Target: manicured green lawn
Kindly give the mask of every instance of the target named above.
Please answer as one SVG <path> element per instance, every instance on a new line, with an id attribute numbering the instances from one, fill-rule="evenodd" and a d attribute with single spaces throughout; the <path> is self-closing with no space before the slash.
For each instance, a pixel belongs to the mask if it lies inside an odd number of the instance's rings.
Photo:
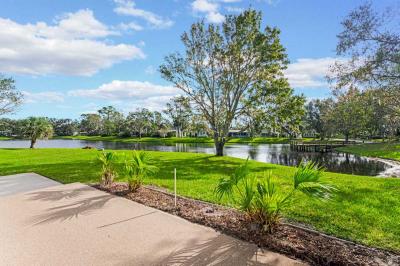
<path id="1" fill-rule="evenodd" d="M 12 139 L 8 137 L 4 137 L 0 136 L 0 140 L 9 140 Z"/>
<path id="2" fill-rule="evenodd" d="M 182 138 L 170 137 L 165 138 L 149 137 L 144 137 L 140 138 L 134 137 L 128 137 L 124 138 L 115 136 L 67 136 L 63 137 L 57 137 L 64 139 L 75 139 L 93 141 L 105 141 L 124 142 L 128 143 L 133 142 L 151 142 L 171 144 L 178 143 L 214 143 L 212 138 L 204 137 L 186 137 Z M 276 144 L 289 143 L 289 138 L 264 137 L 255 137 L 253 138 L 234 138 L 230 139 L 228 143 L 249 143 L 272 144 Z"/>
<path id="3" fill-rule="evenodd" d="M 314 200 L 310 200 L 301 194 L 297 194 L 290 208 L 284 213 L 287 218 L 310 225 L 323 232 L 369 245 L 400 251 L 400 179 L 390 178 L 378 178 L 330 173 L 326 173 L 323 180 L 334 184 L 341 190 L 334 201 L 325 203 Z M 173 169 L 177 167 L 178 185 L 178 194 L 217 203 L 213 190 L 219 178 L 223 177 L 231 173 L 244 160 L 228 157 L 217 157 L 205 154 L 161 152 L 149 152 L 160 169 L 159 173 L 154 177 L 148 178 L 146 182 L 173 190 Z M 78 149 L 0 149 L 0 175 L 27 172 L 35 172 L 65 183 L 76 182 L 98 182 L 100 166 L 96 160 L 99 151 Z M 295 168 L 250 161 L 250 165 L 253 174 L 261 175 L 266 171 L 272 171 L 282 189 L 288 189 Z M 128 153 L 130 151 L 115 151 L 119 154 Z M 119 180 L 124 180 L 124 176 L 120 175 Z"/>
<path id="4" fill-rule="evenodd" d="M 380 143 L 366 144 L 350 146 L 338 148 L 337 150 L 351 153 L 363 156 L 372 157 L 376 157 L 388 159 L 399 160 L 400 162 L 400 143 L 397 143 L 389 142 L 387 143 Z"/>

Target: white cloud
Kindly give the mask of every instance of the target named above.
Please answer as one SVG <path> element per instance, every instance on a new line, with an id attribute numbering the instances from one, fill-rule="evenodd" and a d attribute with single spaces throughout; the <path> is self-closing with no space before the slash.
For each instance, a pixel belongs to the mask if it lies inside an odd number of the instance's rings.
<path id="1" fill-rule="evenodd" d="M 157 85 L 149 82 L 133 81 L 127 81 L 113 80 L 112 82 L 104 84 L 95 89 L 89 89 L 73 90 L 68 92 L 68 95 L 78 97 L 96 98 L 101 99 L 106 99 L 110 101 L 115 100 L 141 100 L 148 99 L 152 97 L 161 97 L 165 96 L 172 97 L 178 95 L 180 92 L 180 90 L 176 88 L 171 86 L 167 86 Z"/>
<path id="2" fill-rule="evenodd" d="M 329 66 L 333 65 L 337 58 L 326 57 L 324 58 L 319 58 L 315 59 L 309 58 L 300 58 L 295 62 L 290 64 L 285 72 L 285 76 L 288 78 L 290 85 L 294 88 L 316 88 L 329 86 L 328 85 L 325 78 L 329 70 Z"/>
<path id="3" fill-rule="evenodd" d="M 134 31 L 139 31 L 143 30 L 143 27 L 140 25 L 134 22 L 129 22 L 131 23 L 121 23 L 118 25 L 118 29 L 119 28 L 125 31 L 133 30 Z"/>
<path id="4" fill-rule="evenodd" d="M 64 96 L 62 93 L 51 91 L 46 91 L 35 93 L 30 92 L 26 91 L 22 91 L 22 93 L 24 97 L 24 102 L 27 103 L 47 103 L 64 102 Z"/>
<path id="5" fill-rule="evenodd" d="M 55 20 L 55 26 L 48 25 L 43 22 L 39 22 L 35 24 L 28 24 L 24 25 L 26 30 L 35 33 L 36 36 L 45 38 L 56 39 L 90 39 L 104 37 L 111 35 L 119 35 L 119 32 L 113 31 L 106 25 L 97 20 L 94 16 L 93 12 L 88 9 L 83 9 L 85 10 L 80 10 L 74 13 L 67 13 L 57 17 Z"/>
<path id="6" fill-rule="evenodd" d="M 91 102 L 89 103 L 88 103 L 84 105 L 83 104 L 84 111 L 82 111 L 79 113 L 80 115 L 85 114 L 96 114 L 99 112 L 97 111 L 101 109 L 101 106 L 95 103 Z"/>
<path id="7" fill-rule="evenodd" d="M 160 16 L 149 11 L 137 8 L 135 2 L 131 0 L 114 0 L 117 6 L 114 8 L 114 12 L 120 15 L 123 15 L 137 17 L 142 19 L 146 21 L 152 26 L 156 28 L 167 28 L 173 25 L 173 21 L 167 18 L 164 18 Z"/>
<path id="8" fill-rule="evenodd" d="M 264 0 L 267 4 L 272 5 L 270 6 L 275 6 L 279 4 L 281 0 Z M 262 1 L 264 1 L 262 0 L 260 0 Z"/>
<path id="9" fill-rule="evenodd" d="M 151 65 L 147 67 L 146 66 L 145 73 L 149 75 L 154 75 L 157 71 L 155 67 Z"/>
<path id="10" fill-rule="evenodd" d="M 56 26 L 49 26 L 44 23 L 37 23 L 36 27 L 41 34 L 45 37 L 54 38 L 79 38 L 77 37 L 86 38 L 90 38 L 105 37 L 111 35 L 117 35 L 120 33 L 112 31 L 105 25 L 99 21 L 95 18 L 93 12 L 90 10 L 86 9 L 84 10 L 80 10 L 74 13 L 68 13 L 58 18 L 56 21 L 58 25 Z"/>
<path id="11" fill-rule="evenodd" d="M 192 4 L 192 8 L 194 11 L 203 12 L 215 12 L 218 10 L 219 6 L 218 4 L 211 2 L 207 0 L 195 0 Z"/>
<path id="12" fill-rule="evenodd" d="M 211 12 L 206 15 L 206 17 L 207 21 L 211 23 L 217 23 L 217 24 L 221 23 L 225 21 L 225 16 L 218 12 Z"/>
<path id="13" fill-rule="evenodd" d="M 244 11 L 244 9 L 239 7 L 236 7 L 228 6 L 224 8 L 229 12 L 236 13 L 240 13 Z"/>
<path id="14" fill-rule="evenodd" d="M 241 0 L 217 0 L 224 3 L 237 3 L 243 1 Z"/>
<path id="15" fill-rule="evenodd" d="M 102 69 L 110 67 L 114 64 L 124 60 L 144 58 L 145 56 L 141 49 L 133 45 L 123 44 L 108 44 L 106 41 L 98 39 L 113 35 L 118 34 L 94 18 L 92 11 L 88 10 L 81 10 L 75 13 L 69 13 L 57 19 L 55 25 L 48 25 L 42 21 L 35 24 L 20 24 L 9 19 L 0 18 L 0 72 L 37 75 L 56 74 L 90 76 Z"/>
<path id="16" fill-rule="evenodd" d="M 127 112 L 135 110 L 137 108 L 147 108 L 151 110 L 157 110 L 159 111 L 165 108 L 165 104 L 173 97 L 180 95 L 181 91 L 175 87 L 158 85 L 149 82 L 133 81 L 125 81 L 116 80 L 102 85 L 95 89 L 89 89 L 73 90 L 68 92 L 68 95 L 74 97 L 81 97 L 93 99 L 105 100 L 109 103 L 113 103 L 113 105 L 117 106 Z M 98 109 L 98 104 L 92 104 L 97 108 L 87 106 L 85 112 L 91 112 Z"/>
<path id="17" fill-rule="evenodd" d="M 148 98 L 130 102 L 125 103 L 123 108 L 122 108 L 125 113 L 128 113 L 134 111 L 138 108 L 146 108 L 152 111 L 161 111 L 165 109 L 166 107 L 166 103 L 170 101 L 173 96 L 163 96 L 159 97 L 157 96 L 153 96 L 155 97 L 150 97 Z"/>
<path id="18" fill-rule="evenodd" d="M 191 7 L 192 5 L 192 10 L 195 12 L 205 13 L 206 20 L 211 23 L 220 23 L 224 22 L 225 18 L 218 10 L 219 10 L 219 4 L 214 1 L 208 0 L 196 0 L 192 2 Z"/>

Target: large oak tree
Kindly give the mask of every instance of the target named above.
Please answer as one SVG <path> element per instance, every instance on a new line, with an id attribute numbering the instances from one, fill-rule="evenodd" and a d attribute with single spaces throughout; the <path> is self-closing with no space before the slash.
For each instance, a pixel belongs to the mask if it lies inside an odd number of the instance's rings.
<path id="1" fill-rule="evenodd" d="M 272 106 L 268 103 L 278 99 L 283 102 L 281 97 L 292 97 L 292 91 L 282 72 L 288 63 L 287 56 L 279 38 L 280 31 L 276 28 L 266 27 L 262 31 L 261 26 L 262 14 L 253 10 L 247 10 L 236 16 L 226 16 L 225 21 L 221 26 L 199 22 L 192 25 L 190 31 L 183 34 L 181 38 L 185 48 L 185 54 L 175 53 L 166 57 L 164 64 L 160 66 L 160 71 L 163 77 L 185 93 L 195 105 L 207 121 L 212 132 L 218 157 L 223 155 L 223 148 L 228 139 L 229 131 L 232 127 L 233 121 L 246 114 L 249 107 L 256 108 L 260 106 Z"/>

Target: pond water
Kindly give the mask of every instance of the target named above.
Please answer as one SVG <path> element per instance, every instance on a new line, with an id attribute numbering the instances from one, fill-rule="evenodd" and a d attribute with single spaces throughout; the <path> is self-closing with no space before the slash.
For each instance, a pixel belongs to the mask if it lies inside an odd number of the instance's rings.
<path id="1" fill-rule="evenodd" d="M 296 166 L 303 160 L 307 161 L 312 160 L 322 164 L 328 171 L 342 173 L 376 176 L 390 169 L 392 165 L 362 157 L 345 153 L 332 152 L 330 153 L 306 152 L 301 152 L 291 151 L 289 144 L 229 144 L 225 146 L 225 154 L 229 156 L 246 159 L 247 157 L 257 161 L 290 166 Z M 132 143 L 114 142 L 92 141 L 52 139 L 54 140 L 41 140 L 36 143 L 36 148 L 81 148 L 87 146 L 91 146 L 100 149 L 135 149 L 159 151 L 184 152 L 190 152 L 214 154 L 214 144 L 196 143 L 184 144 L 180 143 L 171 145 L 150 143 Z M 29 141 L 23 140 L 6 140 L 0 142 L 0 148 L 29 148 Z"/>

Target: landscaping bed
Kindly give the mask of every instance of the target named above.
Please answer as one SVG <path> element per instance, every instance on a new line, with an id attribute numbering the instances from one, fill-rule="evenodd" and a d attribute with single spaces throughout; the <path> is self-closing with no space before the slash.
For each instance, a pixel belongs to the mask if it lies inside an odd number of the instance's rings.
<path id="1" fill-rule="evenodd" d="M 174 207 L 174 196 L 167 192 L 153 187 L 142 187 L 135 193 L 129 193 L 127 183 L 115 183 L 108 187 L 102 187 L 98 185 L 92 185 L 95 187 L 102 190 L 169 213 L 179 216 L 189 221 L 211 227 L 223 233 L 254 243 L 259 246 L 303 260 L 313 265 L 396 265 L 400 264 L 400 254 L 393 253 L 388 251 L 368 247 L 325 235 L 306 228 L 302 228 L 291 224 L 283 224 L 272 234 L 261 233 L 256 224 L 249 224 L 244 214 L 234 209 L 229 208 L 205 202 L 182 197 L 177 197 L 177 208 Z"/>

